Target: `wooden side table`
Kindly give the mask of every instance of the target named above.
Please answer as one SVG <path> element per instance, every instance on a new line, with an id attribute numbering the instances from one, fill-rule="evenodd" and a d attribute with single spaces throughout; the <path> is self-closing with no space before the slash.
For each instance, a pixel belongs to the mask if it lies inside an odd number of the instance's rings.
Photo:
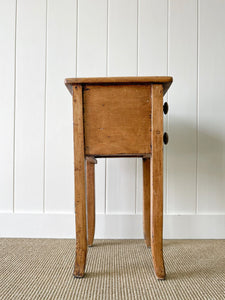
<path id="1" fill-rule="evenodd" d="M 163 110 L 167 113 L 167 106 L 163 104 L 163 97 L 172 82 L 172 77 L 108 77 L 106 78 L 77 78 L 65 79 L 65 83 L 73 97 L 73 119 L 74 141 L 75 203 L 76 227 L 76 253 L 74 277 L 84 277 L 87 249 L 86 218 L 86 199 L 85 194 L 87 195 L 88 229 L 88 245 L 91 246 L 93 242 L 95 226 L 95 194 L 94 173 L 96 158 L 101 157 L 143 157 L 143 187 L 144 191 L 143 202 L 143 218 L 144 236 L 147 247 L 151 247 L 155 274 L 158 279 L 165 279 L 162 238 L 163 228 Z M 85 177 L 86 181 L 87 193 L 85 193 Z"/>

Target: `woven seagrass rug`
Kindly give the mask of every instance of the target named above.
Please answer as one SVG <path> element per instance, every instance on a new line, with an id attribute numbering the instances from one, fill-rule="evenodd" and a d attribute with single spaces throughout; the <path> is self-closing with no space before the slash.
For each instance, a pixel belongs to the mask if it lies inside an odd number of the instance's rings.
<path id="1" fill-rule="evenodd" d="M 157 281 L 154 275 L 150 249 L 146 248 L 143 240 L 95 240 L 93 247 L 88 249 L 86 275 L 83 279 L 77 279 L 73 277 L 75 241 L 67 239 L 0 239 L 0 299 L 8 300 L 13 299 L 17 300 L 24 299 L 62 299 L 105 299 L 153 299 L 174 300 L 205 299 L 210 300 L 225 299 L 225 240 L 164 240 L 164 254 L 167 277 L 165 281 Z"/>

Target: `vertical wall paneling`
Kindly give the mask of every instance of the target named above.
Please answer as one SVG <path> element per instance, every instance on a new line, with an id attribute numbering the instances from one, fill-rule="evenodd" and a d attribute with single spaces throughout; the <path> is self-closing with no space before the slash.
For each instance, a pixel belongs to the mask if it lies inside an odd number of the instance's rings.
<path id="1" fill-rule="evenodd" d="M 44 153 L 44 113 L 45 91 L 45 61 L 46 7 L 46 0 L 37 1 L 33 0 L 17 0 L 17 23 L 16 46 L 16 85 L 15 140 L 15 211 L 43 211 L 43 205 Z"/>
<path id="2" fill-rule="evenodd" d="M 196 161 L 197 157 L 196 150 L 196 118 L 197 88 L 197 0 L 188 1 L 184 0 L 170 0 L 169 11 L 170 16 L 169 21 L 169 74 L 174 77 L 174 82 L 171 88 L 170 92 L 169 129 L 170 139 L 167 152 L 168 156 L 168 213 L 195 213 L 196 201 Z"/>
<path id="3" fill-rule="evenodd" d="M 90 0 L 78 0 L 78 14 L 79 18 L 78 29 L 78 46 L 77 69 L 79 77 L 95 77 L 106 76 L 106 59 L 107 37 L 107 1 L 103 0 L 98 0 L 94 1 Z"/>
<path id="4" fill-rule="evenodd" d="M 105 184 L 106 180 L 105 175 L 105 159 L 97 159 L 97 163 L 95 166 L 95 201 L 96 207 L 95 205 L 96 213 L 105 213 Z"/>
<path id="5" fill-rule="evenodd" d="M 136 159 L 126 158 L 114 158 L 112 159 L 107 159 L 107 176 L 106 178 L 107 182 L 106 209 L 106 213 L 113 214 L 135 214 L 135 187 L 136 179 L 135 175 L 136 167 Z"/>
<path id="6" fill-rule="evenodd" d="M 137 0 L 109 0 L 108 31 L 108 68 L 109 76 L 137 76 Z"/>
<path id="7" fill-rule="evenodd" d="M 167 75 L 167 0 L 139 0 L 138 15 L 138 76 L 163 76 Z M 143 194 L 142 187 L 143 183 L 142 178 L 142 159 L 137 159 L 137 188 L 136 205 L 137 213 L 142 213 L 142 202 Z M 166 187 L 166 169 L 164 175 L 164 181 Z M 166 199 L 166 189 L 164 189 L 164 199 Z M 165 162 L 166 154 L 163 161 L 166 166 L 166 160 Z M 165 123 L 166 125 L 166 117 L 164 117 Z M 165 153 L 167 148 L 164 148 L 164 153 Z"/>
<path id="8" fill-rule="evenodd" d="M 13 211 L 13 164 L 14 132 L 14 80 L 15 72 L 14 74 L 15 52 L 15 31 L 16 9 L 16 0 L 10 0 L 8 1 L 0 1 L 0 78 L 1 85 L 0 94 L 0 167 L 0 211 Z"/>
<path id="9" fill-rule="evenodd" d="M 107 1 L 103 0 L 99 0 L 95 1 L 91 0 L 80 0 L 78 3 L 78 13 L 79 19 L 78 27 L 77 68 L 77 77 L 95 77 L 106 76 L 107 50 Z M 96 200 L 96 213 L 104 213 L 105 209 L 105 159 L 98 159 L 95 172 Z"/>
<path id="10" fill-rule="evenodd" d="M 124 76 L 128 75 L 133 76 L 137 75 L 137 0 L 126 0 L 122 1 L 118 0 L 109 0 L 108 15 L 108 76 Z M 115 158 L 111 159 L 107 159 L 106 188 L 106 213 L 135 213 L 136 174 L 136 159 L 132 158 L 118 159 Z"/>
<path id="11" fill-rule="evenodd" d="M 62 6 L 62 1 L 58 0 L 48 0 L 47 15 L 47 74 L 46 97 L 46 127 L 45 150 L 45 208 L 46 212 L 74 212 L 74 182 L 73 178 L 74 172 L 73 141 L 72 98 L 64 84 L 65 77 L 74 77 L 76 73 L 76 27 L 77 17 L 75 0 L 64 0 Z"/>
<path id="12" fill-rule="evenodd" d="M 139 3 L 138 30 L 139 28 L 138 35 L 139 44 L 138 47 L 138 56 L 139 76 L 161 76 L 167 74 L 167 0 L 140 0 Z"/>
<path id="13" fill-rule="evenodd" d="M 72 99 L 64 84 L 64 77 L 172 75 L 174 81 L 164 100 L 169 102 L 169 114 L 164 117 L 164 130 L 169 132 L 169 144 L 164 147 L 164 194 L 165 238 L 224 238 L 225 192 L 225 135 L 224 131 L 225 93 L 225 2 L 220 0 L 33 0 L 1 0 L 0 5 L 0 207 L 0 236 L 21 237 L 74 237 L 74 172 Z M 96 237 L 107 238 L 114 236 L 119 238 L 142 237 L 142 209 L 143 195 L 142 160 L 134 158 L 114 158 L 110 159 L 99 159 L 96 168 L 96 210 L 97 214 Z"/>
<path id="14" fill-rule="evenodd" d="M 211 214 L 216 213 L 225 213 L 225 133 L 224 129 L 225 121 L 225 54 L 225 1 L 215 0 L 207 0 L 199 2 L 199 69 L 199 131 L 198 135 L 199 139 L 198 148 L 198 212 Z"/>

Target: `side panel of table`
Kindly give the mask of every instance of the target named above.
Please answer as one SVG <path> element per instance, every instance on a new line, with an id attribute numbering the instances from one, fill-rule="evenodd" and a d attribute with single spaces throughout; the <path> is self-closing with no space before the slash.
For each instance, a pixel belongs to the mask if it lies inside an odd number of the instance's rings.
<path id="1" fill-rule="evenodd" d="M 86 85 L 83 90 L 84 106 L 85 149 L 85 155 L 102 156 L 114 156 L 133 155 L 142 156 L 140 155 L 150 153 L 150 121 L 151 107 L 150 103 L 151 89 L 151 84 L 128 84 L 118 85 Z"/>

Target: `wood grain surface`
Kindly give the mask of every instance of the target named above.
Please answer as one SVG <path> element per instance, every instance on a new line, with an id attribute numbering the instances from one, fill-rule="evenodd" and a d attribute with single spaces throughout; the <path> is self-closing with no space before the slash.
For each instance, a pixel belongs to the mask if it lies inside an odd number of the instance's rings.
<path id="1" fill-rule="evenodd" d="M 152 95 L 151 99 L 152 111 L 151 125 L 152 129 L 151 142 L 152 147 L 151 168 L 151 244 L 153 263 L 155 271 L 156 277 L 159 279 L 165 279 L 165 271 L 163 257 L 163 246 L 162 242 L 163 230 L 163 89 L 162 85 L 156 85 L 158 84 L 152 86 Z"/>
<path id="2" fill-rule="evenodd" d="M 91 155 L 99 157 L 110 156 L 128 156 L 134 154 L 138 155 L 143 154 L 150 153 L 150 115 L 151 111 L 150 104 L 150 85 L 138 85 L 107 85 L 103 86 L 97 85 L 91 85 L 86 89 L 84 89 L 84 116 L 85 138 L 85 155 Z"/>
<path id="3" fill-rule="evenodd" d="M 74 157 L 75 193 L 75 211 L 76 233 L 76 254 L 74 274 L 75 277 L 83 277 L 84 275 L 86 259 L 87 249 L 86 224 L 86 209 L 85 186 L 85 176 L 84 141 L 83 118 L 82 90 L 82 85 L 77 84 L 73 86 L 73 115 L 74 145 Z"/>
<path id="4" fill-rule="evenodd" d="M 168 89 L 170 86 L 173 80 L 173 78 L 168 76 L 140 76 L 132 77 L 134 76 L 129 76 L 127 77 L 98 77 L 78 78 L 66 78 L 64 82 L 71 94 L 72 94 L 73 91 L 72 86 L 75 84 L 125 84 L 123 83 L 131 84 L 135 84 L 139 83 L 142 84 L 157 83 L 161 83 L 163 86 L 163 93 L 165 94 Z"/>
<path id="5" fill-rule="evenodd" d="M 86 171 L 86 185 L 87 193 L 86 191 L 87 197 L 87 210 L 88 230 L 88 245 L 89 247 L 93 245 L 94 236 L 95 230 L 95 165 L 95 161 L 90 161 L 90 159 L 87 160 Z"/>
<path id="6" fill-rule="evenodd" d="M 150 222 L 150 191 L 151 193 L 150 187 L 151 189 L 150 182 L 150 158 L 143 158 L 143 229 L 145 242 L 147 247 L 150 247 L 151 245 Z"/>

